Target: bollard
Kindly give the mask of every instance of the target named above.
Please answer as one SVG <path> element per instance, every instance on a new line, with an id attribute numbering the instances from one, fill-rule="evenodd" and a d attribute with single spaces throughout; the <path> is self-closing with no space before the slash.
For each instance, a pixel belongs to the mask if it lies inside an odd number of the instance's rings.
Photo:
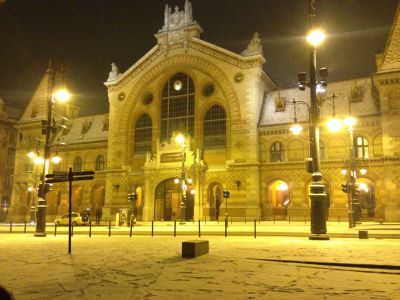
<path id="1" fill-rule="evenodd" d="M 275 223 L 275 215 L 273 219 L 274 225 Z"/>
<path id="2" fill-rule="evenodd" d="M 198 236 L 201 237 L 201 223 L 199 219 L 198 224 Z"/>
<path id="3" fill-rule="evenodd" d="M 57 232 L 57 225 L 55 222 L 54 227 L 54 236 L 56 236 Z"/>
<path id="4" fill-rule="evenodd" d="M 176 237 L 176 220 L 174 220 L 174 237 Z"/>
<path id="5" fill-rule="evenodd" d="M 152 232 L 151 233 L 153 238 L 154 234 L 154 220 L 152 220 Z"/>
<path id="6" fill-rule="evenodd" d="M 92 233 L 92 224 L 90 219 L 89 221 L 89 237 L 91 237 Z"/>
<path id="7" fill-rule="evenodd" d="M 111 235 L 111 220 L 109 220 L 109 238 Z"/>
<path id="8" fill-rule="evenodd" d="M 226 217 L 225 220 L 225 237 L 227 237 L 227 229 L 228 225 L 227 222 L 228 224 L 228 220 Z"/>
<path id="9" fill-rule="evenodd" d="M 24 225 L 24 233 L 26 233 L 26 229 L 27 223 L 25 220 Z"/>
<path id="10" fill-rule="evenodd" d="M 254 238 L 256 238 L 256 219 L 254 219 Z"/>
<path id="11" fill-rule="evenodd" d="M 288 219 L 289 225 L 291 222 L 290 217 L 289 215 Z"/>
<path id="12" fill-rule="evenodd" d="M 130 237 L 132 237 L 132 233 L 133 221 L 131 217 L 130 226 Z"/>
<path id="13" fill-rule="evenodd" d="M 12 221 L 10 221 L 10 233 L 12 233 Z"/>

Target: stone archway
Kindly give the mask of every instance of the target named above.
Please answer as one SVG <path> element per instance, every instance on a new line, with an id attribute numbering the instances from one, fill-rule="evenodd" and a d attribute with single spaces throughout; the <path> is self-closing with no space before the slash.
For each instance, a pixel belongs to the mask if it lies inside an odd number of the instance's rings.
<path id="1" fill-rule="evenodd" d="M 375 184 L 370 180 L 366 178 L 358 178 L 357 181 L 359 192 L 359 200 L 361 212 L 361 220 L 366 220 L 371 219 L 377 217 L 383 219 L 383 212 L 376 210 L 377 205 L 375 195 Z"/>
<path id="2" fill-rule="evenodd" d="M 223 201 L 222 192 L 222 186 L 219 182 L 214 182 L 209 185 L 208 194 L 208 214 L 211 220 L 218 220 L 220 216 L 220 209 Z"/>
<path id="3" fill-rule="evenodd" d="M 82 187 L 79 185 L 74 185 L 72 188 L 72 211 L 77 212 L 81 211 L 82 202 L 83 194 Z"/>
<path id="4" fill-rule="evenodd" d="M 105 201 L 105 188 L 103 184 L 97 184 L 93 186 L 91 193 L 90 217 L 96 216 L 98 217 L 102 215 L 102 209 L 104 205 Z"/>
<path id="5" fill-rule="evenodd" d="M 286 216 L 287 214 L 287 208 L 289 205 L 290 201 L 289 196 L 288 185 L 285 181 L 281 180 L 276 180 L 272 182 L 271 182 L 268 188 L 268 198 L 272 208 L 272 212 L 274 216 Z"/>
<path id="6" fill-rule="evenodd" d="M 154 220 L 163 220 L 168 221 L 173 220 L 177 220 L 181 219 L 181 209 L 180 205 L 183 196 L 181 186 L 180 184 L 175 182 L 174 178 L 170 178 L 159 183 L 155 191 L 154 213 L 153 216 Z M 192 220 L 194 215 L 194 198 L 191 192 L 194 188 L 190 185 L 187 185 L 186 200 L 185 220 Z"/>

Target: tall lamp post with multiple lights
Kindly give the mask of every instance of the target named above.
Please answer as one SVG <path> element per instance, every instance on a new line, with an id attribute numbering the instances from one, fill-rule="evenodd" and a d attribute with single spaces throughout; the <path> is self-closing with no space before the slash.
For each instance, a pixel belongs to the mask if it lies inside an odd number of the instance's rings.
<path id="1" fill-rule="evenodd" d="M 309 11 L 312 30 L 307 37 L 307 40 L 310 45 L 310 56 L 309 81 L 306 83 L 306 74 L 301 72 L 298 76 L 300 89 L 304 90 L 306 85 L 308 85 L 310 89 L 310 118 L 309 135 L 310 151 L 312 167 L 312 182 L 310 188 L 311 212 L 311 234 L 309 235 L 309 239 L 316 240 L 328 240 L 326 224 L 326 204 L 327 196 L 325 190 L 325 186 L 322 180 L 322 175 L 320 171 L 319 129 L 320 115 L 320 101 L 317 96 L 317 84 L 321 83 L 326 85 L 326 81 L 317 81 L 316 66 L 316 57 L 317 47 L 324 41 L 325 37 L 322 31 L 314 28 L 315 10 L 315 0 L 309 0 Z M 324 78 L 327 74 L 327 70 L 325 68 L 320 70 L 320 76 Z"/>
<path id="2" fill-rule="evenodd" d="M 47 209 L 46 197 L 47 187 L 45 181 L 45 175 L 48 174 L 51 143 L 51 136 L 53 129 L 56 125 L 53 118 L 54 112 L 54 106 L 56 101 L 63 102 L 67 101 L 70 96 L 68 92 L 64 89 L 61 89 L 53 93 L 53 87 L 54 75 L 52 69 L 49 70 L 50 74 L 49 75 L 52 80 L 51 81 L 48 94 L 49 94 L 47 101 L 47 122 L 43 124 L 45 128 L 45 135 L 43 165 L 43 171 L 41 177 L 41 182 L 39 186 L 38 193 L 37 219 L 36 230 L 34 236 L 42 237 L 46 236 L 46 207 Z"/>

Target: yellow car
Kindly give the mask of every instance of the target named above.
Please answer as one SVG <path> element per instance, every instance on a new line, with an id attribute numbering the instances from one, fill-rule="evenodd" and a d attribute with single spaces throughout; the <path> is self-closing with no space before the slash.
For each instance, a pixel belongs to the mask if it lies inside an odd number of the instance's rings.
<path id="1" fill-rule="evenodd" d="M 72 226 L 82 225 L 86 225 L 89 223 L 89 219 L 87 215 L 78 213 L 72 212 L 71 217 L 71 222 Z M 66 214 L 61 217 L 62 218 L 58 218 L 54 221 L 57 226 L 62 225 L 69 225 L 69 214 Z"/>

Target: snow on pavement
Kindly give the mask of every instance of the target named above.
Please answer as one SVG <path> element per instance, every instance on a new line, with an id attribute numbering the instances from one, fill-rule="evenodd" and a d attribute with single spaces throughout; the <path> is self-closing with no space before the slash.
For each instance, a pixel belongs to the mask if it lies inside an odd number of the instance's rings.
<path id="1" fill-rule="evenodd" d="M 400 240 L 384 240 L 332 239 L 328 241 L 311 241 L 305 238 L 261 237 L 201 237 L 210 241 L 210 253 L 193 259 L 181 259 L 181 242 L 196 238 L 180 236 L 176 237 L 162 236 L 153 237 L 145 236 L 135 236 L 131 238 L 124 236 L 74 236 L 72 240 L 72 254 L 68 256 L 68 236 L 53 236 L 49 235 L 45 238 L 38 238 L 28 234 L 1 234 L 0 239 L 0 284 L 12 292 L 16 300 L 29 299 L 293 299 L 400 299 L 400 270 L 368 269 L 353 268 L 265 261 L 264 259 L 392 265 L 400 266 Z"/>

